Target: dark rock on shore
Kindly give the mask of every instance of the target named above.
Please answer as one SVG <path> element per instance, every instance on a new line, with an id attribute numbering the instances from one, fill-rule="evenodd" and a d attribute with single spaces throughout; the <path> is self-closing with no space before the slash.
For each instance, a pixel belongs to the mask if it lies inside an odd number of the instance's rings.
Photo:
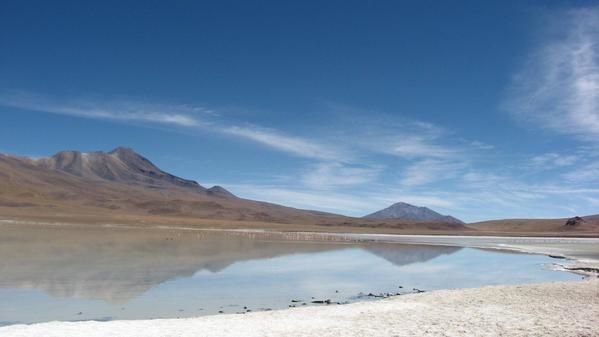
<path id="1" fill-rule="evenodd" d="M 581 224 L 586 221 L 581 217 L 577 216 L 574 217 L 567 220 L 564 226 L 569 227 L 573 227 L 581 225 Z"/>

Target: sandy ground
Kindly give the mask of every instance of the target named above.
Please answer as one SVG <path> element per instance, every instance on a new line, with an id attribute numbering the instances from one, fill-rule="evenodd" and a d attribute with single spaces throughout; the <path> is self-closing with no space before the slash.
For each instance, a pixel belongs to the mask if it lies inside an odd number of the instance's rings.
<path id="1" fill-rule="evenodd" d="M 420 294 L 405 295 L 385 300 L 344 305 L 298 308 L 286 310 L 233 315 L 209 316 L 199 318 L 98 322 L 53 322 L 30 325 L 17 325 L 0 328 L 0 336 L 6 337 L 39 336 L 49 337 L 78 336 L 86 337 L 105 336 L 191 337 L 206 336 L 561 336 L 599 336 L 599 279 L 595 276 L 590 280 L 515 286 L 496 286 L 459 290 L 443 290 Z"/>

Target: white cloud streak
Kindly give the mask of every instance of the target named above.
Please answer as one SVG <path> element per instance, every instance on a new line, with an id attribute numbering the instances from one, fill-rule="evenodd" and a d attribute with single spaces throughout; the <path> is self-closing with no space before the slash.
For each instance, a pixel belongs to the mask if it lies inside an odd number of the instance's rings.
<path id="1" fill-rule="evenodd" d="M 401 181 L 401 185 L 411 187 L 429 184 L 438 181 L 453 178 L 459 175 L 460 172 L 465 169 L 466 165 L 464 163 L 456 162 L 451 162 L 433 159 L 427 159 L 418 161 L 408 166 L 403 173 Z"/>
<path id="2" fill-rule="evenodd" d="M 217 132 L 249 140 L 280 151 L 303 157 L 324 160 L 345 161 L 349 155 L 339 149 L 300 137 L 288 135 L 276 130 L 256 127 L 245 127 L 225 125 L 207 121 L 198 117 L 200 115 L 208 117 L 214 115 L 213 111 L 199 106 L 154 104 L 132 101 L 97 100 L 83 99 L 58 101 L 50 97 L 23 92 L 0 93 L 0 105 L 25 110 L 87 118 L 127 122 L 150 123 L 191 128 L 205 128 L 213 132 Z"/>
<path id="3" fill-rule="evenodd" d="M 219 129 L 224 133 L 251 140 L 270 147 L 279 150 L 300 156 L 314 159 L 342 161 L 347 160 L 347 154 L 340 150 L 303 138 L 286 135 L 278 131 L 270 129 L 232 126 Z"/>
<path id="4" fill-rule="evenodd" d="M 432 124 L 411 120 L 392 121 L 383 119 L 375 122 L 369 121 L 363 121 L 360 125 L 363 136 L 358 139 L 353 139 L 354 142 L 370 151 L 390 155 L 409 160 L 418 159 L 429 158 L 444 159 L 460 157 L 472 149 L 481 150 L 480 142 L 472 142 L 468 144 L 463 143 L 450 145 L 449 146 L 446 131 Z"/>
<path id="5" fill-rule="evenodd" d="M 369 204 L 361 198 L 355 195 L 351 195 L 329 191 L 324 192 L 319 190 L 301 189 L 296 187 L 280 186 L 272 186 L 261 184 L 257 185 L 251 184 L 227 184 L 225 183 L 221 185 L 234 191 L 240 196 L 253 199 L 274 202 L 299 208 L 314 209 L 331 212 L 337 212 L 359 216 L 367 213 Z"/>
<path id="6" fill-rule="evenodd" d="M 599 184 L 599 161 L 596 161 L 570 171 L 562 176 L 567 180 L 571 182 L 591 184 Z"/>
<path id="7" fill-rule="evenodd" d="M 0 105 L 19 109 L 88 118 L 133 122 L 145 122 L 190 127 L 205 125 L 201 120 L 191 114 L 204 111 L 204 108 L 185 105 L 164 105 L 125 101 L 110 101 L 102 103 L 94 100 L 83 100 L 83 99 L 58 102 L 52 98 L 20 92 L 0 94 Z"/>
<path id="8" fill-rule="evenodd" d="M 506 108 L 520 117 L 546 128 L 552 129 L 561 133 L 575 135 L 586 140 L 597 141 L 599 134 L 599 7 L 570 10 L 551 19 L 554 31 L 548 30 L 545 38 L 520 72 L 515 75 Z"/>
<path id="9" fill-rule="evenodd" d="M 549 169 L 559 167 L 565 167 L 573 165 L 579 160 L 579 156 L 575 155 L 563 154 L 555 153 L 551 152 L 532 157 L 531 162 L 532 166 L 537 167 Z"/>
<path id="10" fill-rule="evenodd" d="M 403 139 L 399 139 L 390 145 L 392 146 L 388 149 L 388 153 L 407 158 L 429 157 L 436 158 L 446 158 L 455 157 L 460 152 L 455 149 L 446 146 L 433 143 L 430 139 L 428 139 L 416 136 L 410 136 Z"/>
<path id="11" fill-rule="evenodd" d="M 327 162 L 323 163 L 320 163 L 312 170 L 306 173 L 302 177 L 302 181 L 305 186 L 316 189 L 326 189 L 352 186 L 369 183 L 377 179 L 383 168 L 382 166 L 366 167 L 361 167 L 349 166 L 334 162 Z"/>

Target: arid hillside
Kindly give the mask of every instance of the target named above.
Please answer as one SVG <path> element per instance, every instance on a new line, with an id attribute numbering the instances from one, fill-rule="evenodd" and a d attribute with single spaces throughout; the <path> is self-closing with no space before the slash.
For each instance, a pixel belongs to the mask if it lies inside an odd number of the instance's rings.
<path id="1" fill-rule="evenodd" d="M 490 233 L 513 233 L 517 234 L 536 233 L 561 233 L 565 235 L 572 233 L 599 233 L 599 215 L 556 219 L 512 219 L 494 220 L 468 224 L 469 227 L 478 231 L 482 231 Z"/>
<path id="2" fill-rule="evenodd" d="M 393 230 L 453 232 L 463 230 L 465 226 L 458 224 L 428 223 L 397 219 L 392 220 L 362 219 L 315 211 L 304 210 L 240 198 L 220 186 L 206 188 L 196 182 L 177 177 L 159 169 L 147 159 L 130 149 L 118 148 L 110 152 L 83 153 L 76 151 L 61 152 L 51 157 L 34 160 L 29 158 L 4 155 L 0 155 L 0 216 L 5 218 L 44 221 L 87 223 L 115 223 L 187 225 L 263 228 L 277 227 L 310 230 L 313 226 L 333 231 L 338 227 L 349 227 Z"/>

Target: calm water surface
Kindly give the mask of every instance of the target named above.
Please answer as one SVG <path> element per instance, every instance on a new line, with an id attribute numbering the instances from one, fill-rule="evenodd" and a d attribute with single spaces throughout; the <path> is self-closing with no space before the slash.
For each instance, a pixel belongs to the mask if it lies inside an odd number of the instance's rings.
<path id="1" fill-rule="evenodd" d="M 442 246 L 373 243 L 315 242 L 275 239 L 256 234 L 193 231 L 114 229 L 82 229 L 63 227 L 0 225 L 0 325 L 58 320 L 102 320 L 187 317 L 202 315 L 287 308 L 291 305 L 316 305 L 312 301 L 329 299 L 334 303 L 374 299 L 363 295 L 387 293 L 410 293 L 415 288 L 425 290 L 578 279 L 575 274 L 544 269 L 542 265 L 555 261 L 545 256 Z"/>

